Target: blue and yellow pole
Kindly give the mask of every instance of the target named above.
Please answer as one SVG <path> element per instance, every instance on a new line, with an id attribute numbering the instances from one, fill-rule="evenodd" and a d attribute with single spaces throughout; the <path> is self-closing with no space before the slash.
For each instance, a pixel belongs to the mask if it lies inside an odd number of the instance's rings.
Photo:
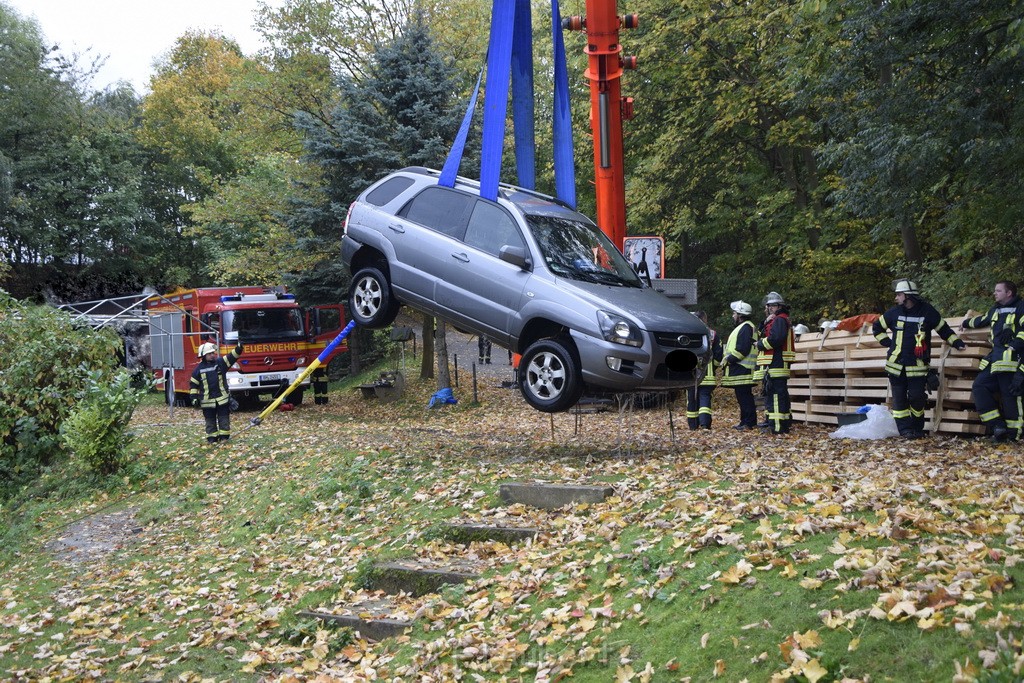
<path id="1" fill-rule="evenodd" d="M 293 390 L 297 387 L 332 354 L 336 348 L 356 326 L 355 321 L 350 321 L 335 339 L 331 341 L 311 364 L 293 381 L 291 385 L 256 417 L 251 420 L 251 425 L 259 425 L 265 417 L 275 410 Z"/>

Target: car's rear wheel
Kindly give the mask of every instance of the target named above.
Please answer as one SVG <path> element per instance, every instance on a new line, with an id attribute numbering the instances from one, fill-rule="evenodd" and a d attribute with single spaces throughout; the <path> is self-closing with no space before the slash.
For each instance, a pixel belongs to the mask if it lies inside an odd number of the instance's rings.
<path id="1" fill-rule="evenodd" d="M 521 391 L 526 402 L 537 410 L 550 413 L 566 411 L 577 403 L 583 391 L 580 363 L 574 349 L 570 344 L 558 339 L 542 339 L 529 346 L 523 354 L 519 367 Z"/>
<path id="2" fill-rule="evenodd" d="M 378 268 L 368 267 L 360 270 L 355 274 L 349 295 L 349 307 L 351 318 L 359 325 L 373 329 L 383 328 L 391 324 L 397 316 L 399 306 L 393 295 L 387 278 Z"/>

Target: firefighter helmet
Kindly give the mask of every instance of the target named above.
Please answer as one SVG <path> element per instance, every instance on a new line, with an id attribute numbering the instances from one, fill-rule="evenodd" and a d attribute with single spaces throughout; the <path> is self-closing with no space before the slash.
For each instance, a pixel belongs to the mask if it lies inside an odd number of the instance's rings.
<path id="1" fill-rule="evenodd" d="M 752 315 L 752 309 L 751 305 L 741 300 L 731 302 L 730 306 L 731 310 L 739 315 L 748 316 Z"/>
<path id="2" fill-rule="evenodd" d="M 782 296 L 778 292 L 772 291 L 765 296 L 763 304 L 767 306 L 770 305 L 786 305 L 786 303 Z"/>
<path id="3" fill-rule="evenodd" d="M 209 353 L 217 353 L 217 346 L 210 342 L 206 342 L 201 344 L 198 350 L 198 357 L 201 358 L 205 357 Z"/>
<path id="4" fill-rule="evenodd" d="M 809 332 L 809 328 L 803 324 L 796 324 L 793 329 L 795 335 L 801 335 Z"/>
<path id="5" fill-rule="evenodd" d="M 915 295 L 919 294 L 918 289 L 916 284 L 908 279 L 903 279 L 895 281 L 894 288 L 895 293 Z"/>

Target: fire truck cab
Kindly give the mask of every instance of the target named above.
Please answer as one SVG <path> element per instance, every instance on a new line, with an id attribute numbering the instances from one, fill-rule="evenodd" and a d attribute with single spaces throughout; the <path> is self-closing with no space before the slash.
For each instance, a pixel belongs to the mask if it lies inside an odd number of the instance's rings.
<path id="1" fill-rule="evenodd" d="M 187 405 L 191 374 L 200 361 L 197 354 L 200 345 L 208 341 L 217 344 L 220 354 L 225 355 L 241 340 L 244 345 L 243 354 L 229 370 L 227 377 L 228 389 L 239 404 L 255 402 L 261 396 L 276 396 L 292 383 L 338 333 L 345 323 L 341 305 L 320 306 L 304 310 L 283 287 L 216 287 L 182 290 L 147 300 L 146 306 L 150 321 L 151 365 L 158 380 L 163 382 L 167 404 Z M 288 396 L 291 403 L 301 404 L 308 379 Z M 342 344 L 332 356 L 348 348 Z"/>

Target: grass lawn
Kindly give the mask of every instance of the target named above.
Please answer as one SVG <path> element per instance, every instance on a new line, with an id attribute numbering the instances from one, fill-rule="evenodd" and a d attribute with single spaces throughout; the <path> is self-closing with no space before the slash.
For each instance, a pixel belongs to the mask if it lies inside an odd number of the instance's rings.
<path id="1" fill-rule="evenodd" d="M 832 441 L 823 427 L 799 426 L 788 439 L 733 431 L 735 408 L 721 388 L 714 430 L 690 433 L 680 415 L 664 409 L 550 416 L 532 411 L 513 391 L 482 383 L 476 403 L 467 385 L 454 390 L 461 403 L 427 410 L 433 387 L 408 370 L 406 394 L 394 404 L 361 399 L 351 385 L 333 387 L 329 406 L 304 405 L 245 430 L 255 412 L 235 414 L 232 442 L 206 446 L 199 412 L 147 402 L 134 416 L 136 458 L 126 473 L 98 482 L 68 466 L 51 472 L 0 510 L 0 680 L 306 680 L 841 681 L 1020 681 L 1024 488 L 1021 444 L 993 446 L 983 440 L 933 437 L 912 443 Z M 366 587 L 374 561 L 473 562 L 481 578 L 419 598 L 393 597 L 388 608 L 415 621 L 407 635 L 372 644 L 349 631 L 296 615 L 301 609 L 334 612 L 384 599 Z M 545 511 L 500 502 L 498 486 L 515 480 L 611 485 L 615 494 L 603 503 Z M 464 546 L 445 541 L 439 529 L 453 519 L 538 528 L 536 541 L 510 545 L 487 540 Z M 60 548 L 54 541 L 119 511 L 132 520 L 113 550 Z"/>

